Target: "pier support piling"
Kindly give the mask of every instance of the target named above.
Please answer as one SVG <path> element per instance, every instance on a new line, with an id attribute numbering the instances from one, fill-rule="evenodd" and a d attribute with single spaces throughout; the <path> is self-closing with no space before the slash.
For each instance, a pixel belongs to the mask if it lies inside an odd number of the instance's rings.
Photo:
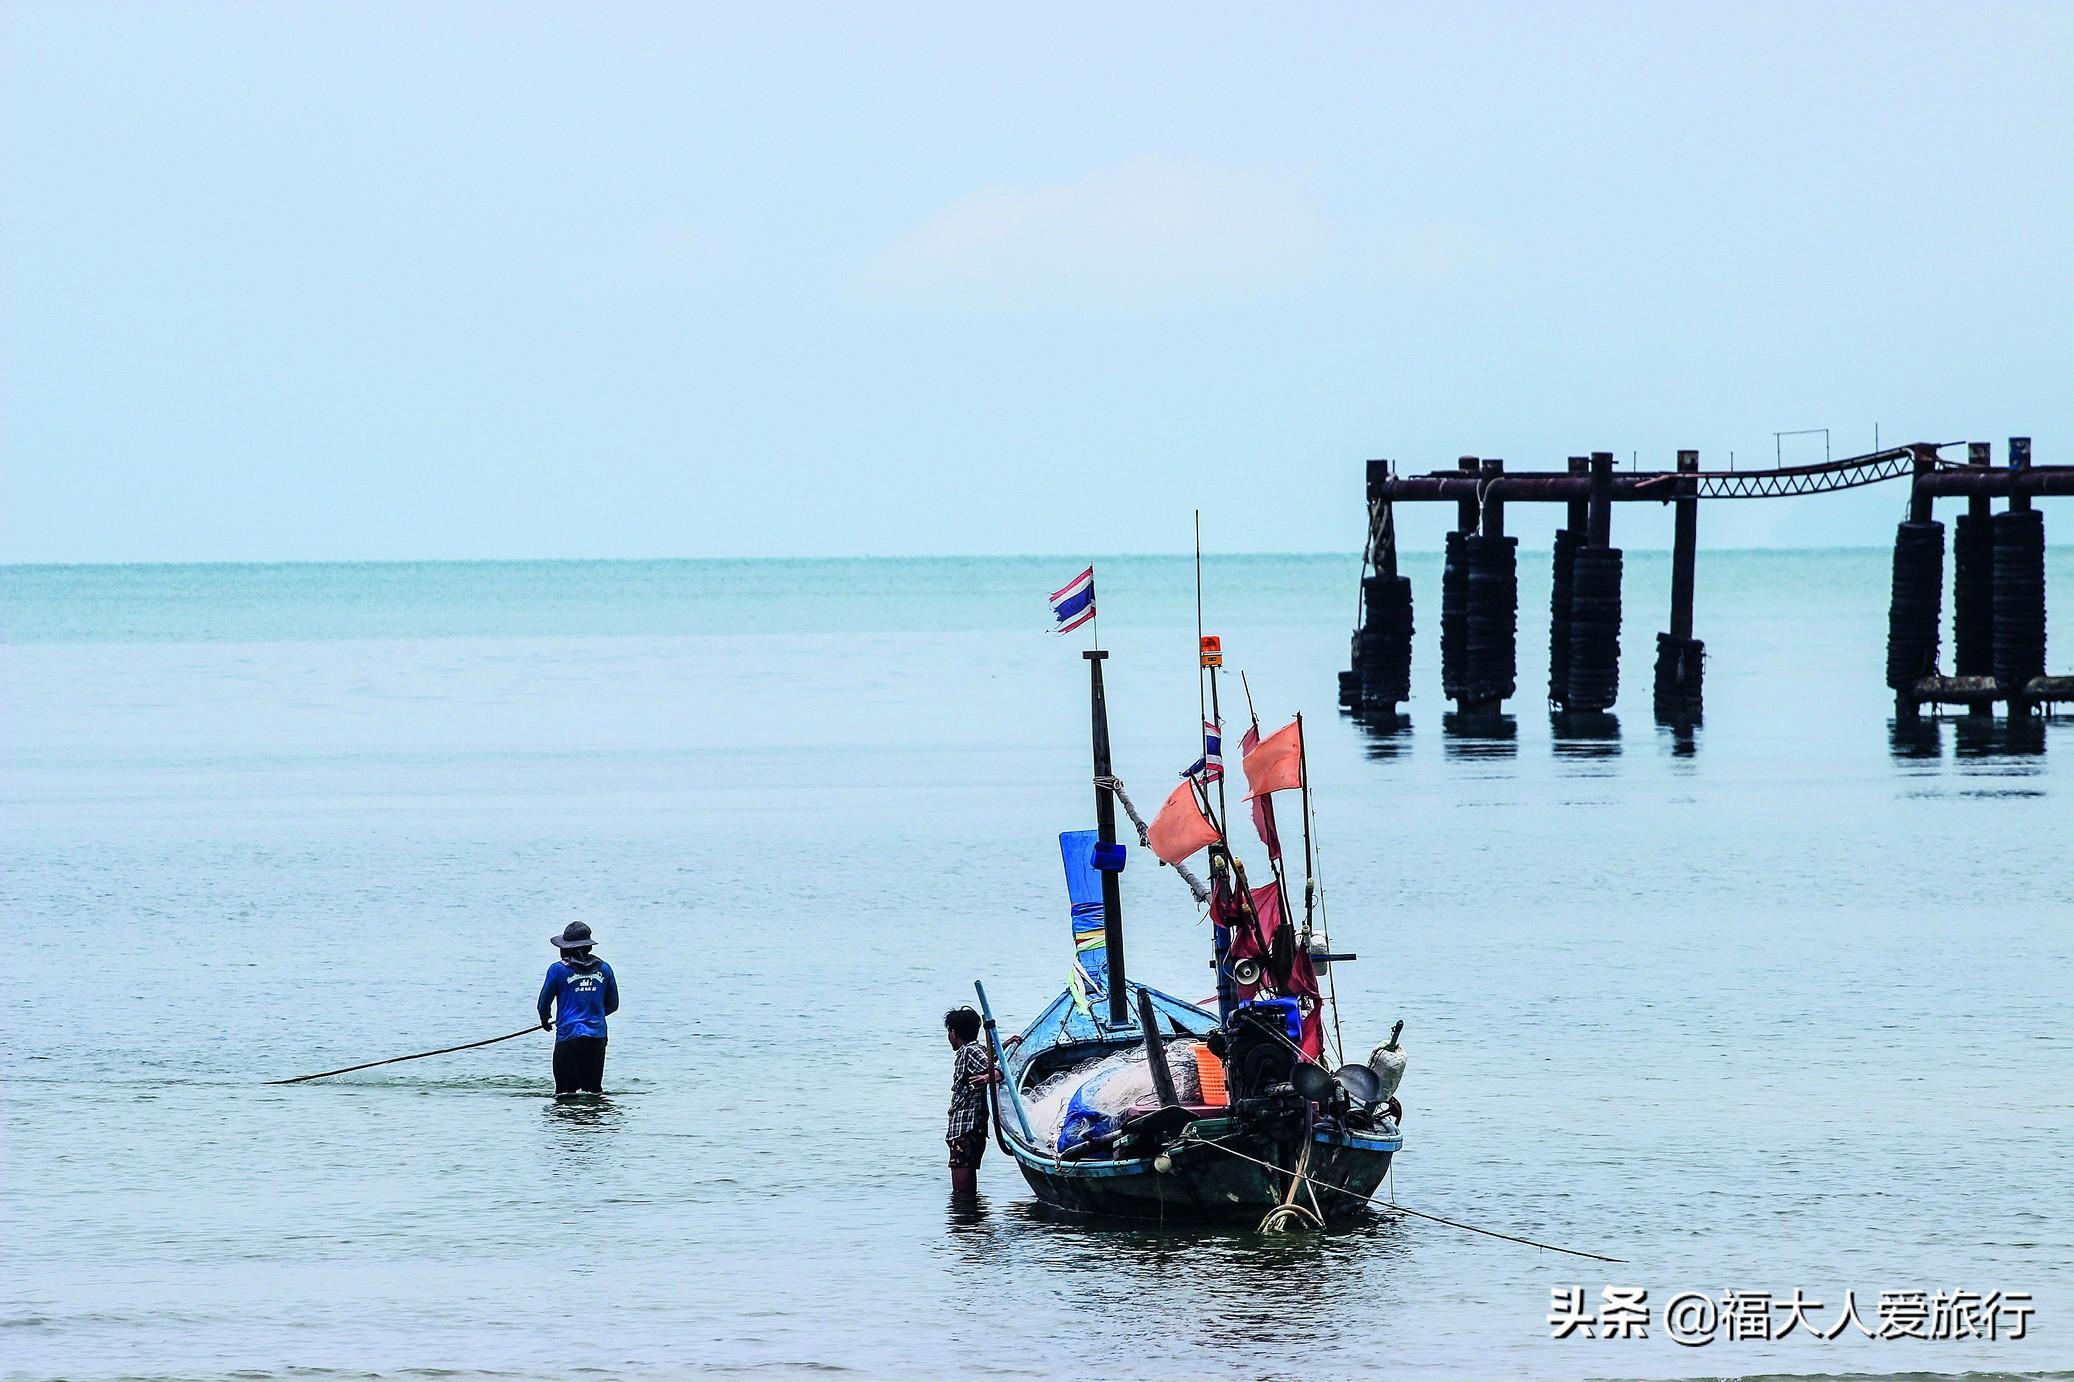
<path id="1" fill-rule="evenodd" d="M 1587 536 L 1588 518 L 1588 500 L 1576 499 L 1567 502 L 1565 524 L 1556 530 L 1554 537 L 1550 610 L 1550 653 L 1548 699 L 1552 707 L 1562 707 L 1567 700 L 1573 562 L 1575 553 Z M 1589 476 L 1589 458 L 1582 456 L 1568 457 L 1568 473 L 1573 476 Z"/>
<path id="2" fill-rule="evenodd" d="M 1441 621 L 1441 664 L 1443 695 L 1461 707 L 1466 698 L 1470 674 L 1468 652 L 1468 563 L 1464 544 L 1477 533 L 1480 516 L 1476 481 L 1481 469 L 1479 457 L 1465 456 L 1458 459 L 1458 470 L 1471 479 L 1467 497 L 1457 500 L 1457 527 L 1446 536 L 1442 580 Z"/>
<path id="3" fill-rule="evenodd" d="M 1479 469 L 1478 530 L 1462 538 L 1461 553 L 1466 582 L 1463 589 L 1463 677 L 1457 710 L 1467 714 L 1495 713 L 1516 690 L 1517 570 L 1517 539 L 1505 536 L 1503 503 L 1490 495 L 1490 488 L 1503 473 L 1503 460 L 1485 459 Z"/>
<path id="4" fill-rule="evenodd" d="M 1893 557 L 1887 656 L 1887 684 L 1896 694 L 1896 717 L 1905 721 L 1916 717 L 1919 702 L 1913 690 L 1920 679 L 1936 676 L 1944 559 L 1944 528 L 1933 516 L 1934 495 L 1924 484 L 1925 477 L 1934 467 L 1934 461 L 1918 455 L 1914 475 L 1909 519 L 1898 525 Z"/>
<path id="5" fill-rule="evenodd" d="M 1984 493 L 1968 496 L 1967 510 L 1955 519 L 1953 543 L 1953 606 L 1954 674 L 1961 678 L 1991 678 L 1994 674 L 1993 640 L 1994 624 L 1994 528 L 1990 497 Z M 1983 471 L 1991 464 L 1988 443 L 1968 443 L 1968 466 Z M 1977 717 L 1993 716 L 1992 701 L 1978 700 L 1968 703 L 1968 714 Z"/>
<path id="6" fill-rule="evenodd" d="M 1394 722 L 1400 705 L 1410 699 L 1410 675 L 1414 626 L 1410 579 L 1399 574 L 1394 509 L 1389 500 L 1370 496 L 1370 528 L 1364 562 L 1362 592 L 1360 616 L 1353 635 L 1349 670 L 1340 674 L 1341 706 L 1369 713 L 1379 720 Z"/>
<path id="7" fill-rule="evenodd" d="M 1654 690 L 1654 705 L 1659 718 L 1685 722 L 1697 718 L 1702 708 L 1704 644 L 1693 637 L 1698 494 L 1696 481 L 1681 481 L 1674 505 L 1670 630 L 1658 635 Z M 1676 458 L 1679 475 L 1696 475 L 1700 464 L 1697 450 L 1681 450 Z"/>
<path id="8" fill-rule="evenodd" d="M 1609 710 L 1617 700 L 1620 644 L 1622 552 L 1610 546 L 1613 456 L 1609 451 L 1591 454 L 1586 543 L 1577 548 L 1572 560 L 1569 651 L 1564 706 L 1571 711 L 1596 712 Z"/>
<path id="9" fill-rule="evenodd" d="M 2028 691 L 2033 679 L 2045 674 L 2046 634 L 2044 514 L 2031 506 L 2029 494 L 2011 493 L 2008 510 L 1993 518 L 1993 672 L 2008 698 L 2008 714 L 2013 720 L 2030 714 L 2033 703 Z M 2029 468 L 2029 438 L 2010 438 L 2009 460 L 2012 471 Z"/>

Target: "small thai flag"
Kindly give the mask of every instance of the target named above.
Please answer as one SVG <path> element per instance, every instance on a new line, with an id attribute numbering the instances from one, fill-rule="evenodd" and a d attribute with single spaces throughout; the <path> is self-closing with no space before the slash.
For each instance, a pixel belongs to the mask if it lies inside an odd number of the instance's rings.
<path id="1" fill-rule="evenodd" d="M 1196 779 L 1205 784 L 1220 781 L 1224 773 L 1221 755 L 1221 731 L 1217 725 L 1205 720 L 1202 727 L 1206 753 L 1183 772 L 1182 777 Z"/>
<path id="2" fill-rule="evenodd" d="M 1050 600 L 1056 621 L 1053 633 L 1063 633 L 1076 629 L 1096 617 L 1094 581 L 1094 569 L 1091 565 L 1065 586 L 1051 595 Z"/>

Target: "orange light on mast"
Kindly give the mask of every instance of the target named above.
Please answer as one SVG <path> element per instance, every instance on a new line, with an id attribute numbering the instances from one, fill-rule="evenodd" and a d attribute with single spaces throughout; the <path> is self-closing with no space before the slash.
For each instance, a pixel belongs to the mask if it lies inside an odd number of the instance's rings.
<path id="1" fill-rule="evenodd" d="M 1221 667 L 1223 663 L 1220 637 L 1212 635 L 1204 635 L 1200 641 L 1200 665 L 1205 668 Z"/>

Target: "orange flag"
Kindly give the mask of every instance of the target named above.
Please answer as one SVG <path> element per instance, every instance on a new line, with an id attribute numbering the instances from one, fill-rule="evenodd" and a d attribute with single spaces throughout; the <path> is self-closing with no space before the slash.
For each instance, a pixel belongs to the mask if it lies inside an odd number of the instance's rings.
<path id="1" fill-rule="evenodd" d="M 1300 721 L 1293 722 L 1262 741 L 1242 756 L 1242 766 L 1248 787 L 1247 800 L 1277 791 L 1299 788 L 1302 781 L 1302 750 Z"/>
<path id="2" fill-rule="evenodd" d="M 1147 829 L 1149 846 L 1155 855 L 1167 864 L 1177 864 L 1219 839 L 1218 833 L 1197 805 L 1192 783 L 1184 782 L 1168 797 Z"/>

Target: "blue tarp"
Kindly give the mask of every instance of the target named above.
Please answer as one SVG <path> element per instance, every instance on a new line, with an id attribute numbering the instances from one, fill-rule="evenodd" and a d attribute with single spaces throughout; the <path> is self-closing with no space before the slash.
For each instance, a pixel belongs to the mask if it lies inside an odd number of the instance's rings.
<path id="1" fill-rule="evenodd" d="M 1094 868 L 1093 855 L 1098 833 L 1092 829 L 1060 833 L 1059 840 L 1071 910 L 1071 927 L 1076 959 L 1087 980 L 1090 997 L 1106 992 L 1108 969 L 1105 930 L 1106 917 L 1100 873 Z"/>

